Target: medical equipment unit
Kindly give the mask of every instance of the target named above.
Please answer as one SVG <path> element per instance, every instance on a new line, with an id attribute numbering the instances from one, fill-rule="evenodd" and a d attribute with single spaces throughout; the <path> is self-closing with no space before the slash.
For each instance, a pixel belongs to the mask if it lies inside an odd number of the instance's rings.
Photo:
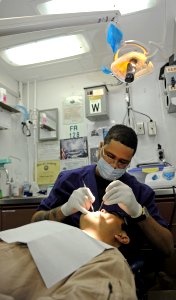
<path id="1" fill-rule="evenodd" d="M 166 88 L 165 94 L 166 96 L 165 102 L 168 113 L 175 113 L 176 111 L 176 65 L 168 65 L 170 66 L 166 66 L 164 72 Z"/>
<path id="2" fill-rule="evenodd" d="M 168 113 L 175 113 L 176 111 L 176 63 L 175 56 L 173 53 L 169 58 L 169 60 L 165 65 L 161 67 L 159 76 L 159 80 L 163 80 L 164 84 L 163 83 L 164 95 L 164 102 Z"/>
<path id="3" fill-rule="evenodd" d="M 160 171 L 149 173 L 146 175 L 145 182 L 148 185 L 153 189 L 157 189 L 168 188 L 176 187 L 176 176 L 175 167 L 171 166 L 165 166 L 162 171 Z"/>

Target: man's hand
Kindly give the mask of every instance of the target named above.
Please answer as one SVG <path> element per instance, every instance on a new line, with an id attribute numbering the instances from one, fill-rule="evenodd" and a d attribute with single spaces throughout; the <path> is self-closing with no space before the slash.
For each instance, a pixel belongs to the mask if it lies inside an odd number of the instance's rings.
<path id="1" fill-rule="evenodd" d="M 83 214 L 87 214 L 88 212 L 88 211 L 92 205 L 92 204 L 95 200 L 95 198 L 88 187 L 82 187 L 78 189 L 73 191 L 73 192 L 66 203 L 65 204 L 61 206 L 61 210 L 64 215 L 67 216 L 68 216 L 78 211 L 82 212 Z"/>
<path id="2" fill-rule="evenodd" d="M 135 218 L 141 215 L 142 211 L 142 207 L 137 201 L 134 194 L 133 193 L 132 189 L 127 185 L 118 180 L 112 182 L 107 186 L 105 195 L 103 197 L 104 204 L 108 205 L 117 204 L 118 204 L 121 209 L 122 209 L 129 215 L 133 218 Z"/>

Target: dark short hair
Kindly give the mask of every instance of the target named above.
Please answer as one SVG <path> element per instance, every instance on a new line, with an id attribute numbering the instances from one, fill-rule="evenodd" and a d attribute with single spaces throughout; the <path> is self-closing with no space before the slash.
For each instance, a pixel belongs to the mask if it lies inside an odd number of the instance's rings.
<path id="1" fill-rule="evenodd" d="M 127 221 L 126 217 L 124 217 L 120 212 L 114 211 L 113 211 L 109 212 L 109 213 L 114 215 L 118 217 L 119 218 L 125 222 L 121 224 L 121 229 L 127 233 L 129 237 L 131 235 L 131 231 Z"/>
<path id="2" fill-rule="evenodd" d="M 104 138 L 104 144 L 109 144 L 111 141 L 112 140 L 118 141 L 124 145 L 134 150 L 133 156 L 135 154 L 137 147 L 138 141 L 137 136 L 135 132 L 132 128 L 122 124 L 115 124 L 117 125 L 112 126 L 109 130 Z"/>

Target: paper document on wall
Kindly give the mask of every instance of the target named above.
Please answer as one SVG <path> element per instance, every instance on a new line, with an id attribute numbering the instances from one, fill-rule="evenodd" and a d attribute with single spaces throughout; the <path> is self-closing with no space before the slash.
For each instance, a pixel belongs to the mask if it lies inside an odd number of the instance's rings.
<path id="1" fill-rule="evenodd" d="M 47 160 L 45 161 L 38 161 L 37 164 L 37 181 L 38 185 L 45 185 L 54 184 L 54 183 L 56 180 L 59 173 L 60 168 L 60 164 L 59 160 Z"/>
<path id="2" fill-rule="evenodd" d="M 67 125 L 80 123 L 83 122 L 84 118 L 83 104 L 83 100 L 82 96 L 70 96 L 72 97 L 67 97 L 63 103 L 63 124 Z"/>
<path id="3" fill-rule="evenodd" d="M 8 243 L 19 242 L 27 243 L 29 250 L 44 281 L 47 288 L 49 288 L 56 283 L 72 273 L 80 267 L 90 261 L 91 259 L 100 254 L 106 249 L 114 248 L 109 245 L 94 239 L 81 230 L 76 228 L 62 223 L 51 221 L 43 221 L 29 224 L 13 229 L 7 230 L 0 232 L 0 238 Z"/>

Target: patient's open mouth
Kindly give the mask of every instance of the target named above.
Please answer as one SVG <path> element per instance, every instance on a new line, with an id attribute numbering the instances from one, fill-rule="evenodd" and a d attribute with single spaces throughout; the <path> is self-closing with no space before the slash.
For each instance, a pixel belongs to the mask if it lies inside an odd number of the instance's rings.
<path id="1" fill-rule="evenodd" d="M 100 215 L 101 212 L 100 211 L 97 211 L 93 212 L 88 212 L 90 213 L 95 216 L 95 217 Z"/>

